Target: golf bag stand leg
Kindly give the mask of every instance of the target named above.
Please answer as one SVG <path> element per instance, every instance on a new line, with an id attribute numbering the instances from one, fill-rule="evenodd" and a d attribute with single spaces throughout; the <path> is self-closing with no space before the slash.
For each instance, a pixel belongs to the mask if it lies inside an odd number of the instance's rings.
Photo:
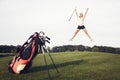
<path id="1" fill-rule="evenodd" d="M 58 71 L 57 67 L 54 62 L 52 56 L 51 56 L 49 51 L 46 47 L 45 45 L 44 48 L 47 52 L 55 68 L 58 73 L 59 73 L 59 69 Z"/>
<path id="2" fill-rule="evenodd" d="M 52 80 L 48 67 L 47 62 L 45 55 L 44 49 L 42 45 L 41 48 L 41 49 L 44 56 L 44 59 L 46 66 L 49 79 Z"/>

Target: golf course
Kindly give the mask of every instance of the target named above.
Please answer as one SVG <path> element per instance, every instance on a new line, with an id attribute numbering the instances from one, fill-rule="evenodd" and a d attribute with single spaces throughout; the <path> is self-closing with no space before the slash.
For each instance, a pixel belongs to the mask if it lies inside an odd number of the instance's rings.
<path id="1" fill-rule="evenodd" d="M 54 80 L 120 80 L 120 56 L 119 54 L 115 54 L 99 52 L 89 52 L 83 51 L 85 52 L 80 52 L 74 51 L 76 52 L 64 52 L 54 53 L 50 53 L 58 70 L 59 70 L 59 73 L 57 73 L 57 72 L 51 61 L 50 57 L 46 54 L 45 54 L 47 61 L 48 66 L 50 73 L 51 79 Z M 7 66 L 8 62 L 14 57 L 12 56 L 0 57 L 0 80 L 50 80 L 48 74 L 47 69 L 45 63 L 43 54 L 38 54 L 33 61 L 32 67 L 25 73 L 23 74 L 14 74 L 9 72 Z"/>

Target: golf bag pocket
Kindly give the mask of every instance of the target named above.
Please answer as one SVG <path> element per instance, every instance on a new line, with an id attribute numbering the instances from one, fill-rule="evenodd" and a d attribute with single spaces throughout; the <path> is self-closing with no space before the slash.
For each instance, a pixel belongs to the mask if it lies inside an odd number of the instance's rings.
<path id="1" fill-rule="evenodd" d="M 19 74 L 24 71 L 29 69 L 30 66 L 26 68 L 27 64 L 28 66 L 29 61 L 25 60 L 23 60 L 19 57 L 16 57 L 16 55 L 10 63 L 9 62 L 8 68 L 10 72 L 17 74 Z"/>

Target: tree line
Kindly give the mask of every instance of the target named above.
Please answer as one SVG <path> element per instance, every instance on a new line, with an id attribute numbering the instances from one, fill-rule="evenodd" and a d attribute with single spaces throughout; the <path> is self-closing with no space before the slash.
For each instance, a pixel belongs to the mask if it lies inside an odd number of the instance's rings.
<path id="1" fill-rule="evenodd" d="M 95 46 L 91 47 L 82 45 L 64 45 L 62 46 L 56 46 L 51 48 L 51 50 L 49 47 L 50 52 L 62 52 L 71 51 L 69 52 L 78 51 L 85 51 L 98 52 L 105 52 L 117 54 L 120 54 L 120 48 L 117 48 L 105 46 Z M 0 53 L 16 53 L 17 49 L 19 46 L 7 45 L 0 45 Z"/>
<path id="2" fill-rule="evenodd" d="M 71 51 L 69 52 L 76 51 L 84 51 L 97 52 L 105 52 L 117 54 L 120 54 L 120 48 L 117 48 L 105 46 L 95 46 L 91 47 L 82 45 L 65 45 L 63 46 L 56 46 L 51 49 L 52 52 L 62 52 Z"/>
<path id="3" fill-rule="evenodd" d="M 0 45 L 0 53 L 15 53 L 17 48 L 17 46 L 9 45 Z"/>

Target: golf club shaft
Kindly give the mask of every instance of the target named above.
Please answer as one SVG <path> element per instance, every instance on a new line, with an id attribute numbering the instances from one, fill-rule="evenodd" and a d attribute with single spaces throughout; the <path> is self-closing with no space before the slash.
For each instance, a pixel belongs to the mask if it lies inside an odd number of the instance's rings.
<path id="1" fill-rule="evenodd" d="M 70 21 L 75 11 L 75 9 L 74 9 L 69 19 L 69 21 Z"/>

